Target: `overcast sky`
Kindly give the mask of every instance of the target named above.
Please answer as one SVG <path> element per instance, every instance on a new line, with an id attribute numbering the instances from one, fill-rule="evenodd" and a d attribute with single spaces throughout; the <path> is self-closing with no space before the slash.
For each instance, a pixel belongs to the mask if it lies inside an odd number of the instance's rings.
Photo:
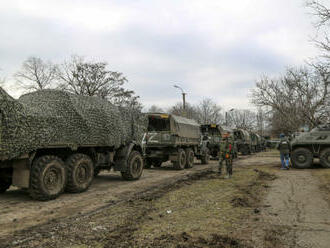
<path id="1" fill-rule="evenodd" d="M 6 76 L 9 86 L 16 82 L 11 78 L 12 74 L 19 69 L 23 61 L 31 55 L 58 63 L 74 54 L 84 56 L 95 61 L 101 60 L 109 63 L 111 70 L 122 72 L 129 80 L 127 87 L 136 91 L 144 105 L 148 107 L 155 104 L 161 107 L 167 107 L 174 104 L 180 100 L 180 92 L 172 86 L 176 82 L 187 92 L 187 102 L 196 103 L 208 96 L 226 108 L 246 108 L 250 106 L 248 96 L 249 91 L 261 75 L 278 75 L 289 65 L 302 65 L 306 59 L 316 56 L 317 51 L 310 41 L 315 32 L 309 11 L 304 5 L 304 0 L 235 0 L 231 1 L 213 0 L 59 0 L 50 1 L 24 0 L 7 0 L 0 3 L 0 28 L 1 32 L 0 47 L 0 75 Z M 18 92 L 11 90 L 11 94 L 17 96 Z"/>

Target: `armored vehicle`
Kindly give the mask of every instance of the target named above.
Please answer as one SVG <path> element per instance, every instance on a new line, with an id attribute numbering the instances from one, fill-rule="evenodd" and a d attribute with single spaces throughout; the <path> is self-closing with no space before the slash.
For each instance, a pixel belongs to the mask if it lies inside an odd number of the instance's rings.
<path id="1" fill-rule="evenodd" d="M 221 128 L 219 125 L 213 124 L 203 124 L 205 125 L 201 125 L 201 129 L 202 135 L 203 137 L 207 137 L 207 147 L 209 149 L 210 155 L 214 158 L 218 158 L 219 156 L 221 139 L 222 135 L 221 132 Z"/>
<path id="2" fill-rule="evenodd" d="M 297 168 L 308 168 L 312 166 L 313 162 L 313 158 L 319 158 L 322 166 L 326 168 L 330 168 L 330 124 L 326 124 L 318 126 L 309 132 L 305 132 L 294 138 L 291 142 L 291 161 L 293 166 Z"/>
<path id="3" fill-rule="evenodd" d="M 234 132 L 234 134 L 237 145 L 238 152 L 240 152 L 244 155 L 251 154 L 251 138 L 249 132 L 245 130 L 241 129 L 235 129 Z"/>
<path id="4" fill-rule="evenodd" d="M 160 167 L 163 162 L 172 161 L 174 168 L 180 170 L 193 167 L 194 161 L 194 157 L 201 160 L 203 164 L 207 164 L 209 160 L 209 152 L 206 146 L 207 140 L 201 136 L 200 126 L 196 121 L 182 117 L 170 114 L 158 113 L 151 113 L 147 115 L 149 120 L 148 130 L 144 137 L 143 142 L 145 147 L 146 159 L 146 163 L 145 167 L 149 169 L 152 165 L 155 167 Z"/>
<path id="5" fill-rule="evenodd" d="M 0 192 L 4 192 L 12 185 L 28 189 L 32 198 L 40 200 L 48 200 L 56 198 L 64 191 L 76 193 L 86 191 L 91 184 L 94 176 L 102 169 L 113 169 L 121 172 L 123 179 L 132 180 L 140 178 L 143 170 L 143 161 L 141 141 L 147 126 L 147 119 L 139 114 L 127 109 L 116 107 L 107 101 L 96 97 L 77 96 L 66 92 L 55 90 L 44 90 L 24 95 L 16 100 L 10 96 L 0 87 Z"/>

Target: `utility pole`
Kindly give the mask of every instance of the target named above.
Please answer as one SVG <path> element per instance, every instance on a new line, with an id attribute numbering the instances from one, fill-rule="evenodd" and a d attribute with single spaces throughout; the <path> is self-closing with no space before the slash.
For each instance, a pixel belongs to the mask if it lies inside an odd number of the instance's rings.
<path id="1" fill-rule="evenodd" d="M 225 112 L 225 121 L 227 127 L 228 125 L 228 113 L 233 111 L 235 109 L 233 108 L 231 109 L 230 110 Z"/>
<path id="2" fill-rule="evenodd" d="M 186 102 L 186 94 L 183 89 L 179 86 L 178 85 L 174 85 L 174 87 L 180 89 L 182 94 L 183 106 L 183 114 L 185 117 Z"/>

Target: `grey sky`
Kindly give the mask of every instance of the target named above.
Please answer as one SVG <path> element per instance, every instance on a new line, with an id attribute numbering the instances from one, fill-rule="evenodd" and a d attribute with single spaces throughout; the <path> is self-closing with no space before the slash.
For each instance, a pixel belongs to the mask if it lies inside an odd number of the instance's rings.
<path id="1" fill-rule="evenodd" d="M 226 108 L 249 108 L 248 92 L 254 85 L 257 78 L 264 74 L 275 75 L 282 72 L 289 65 L 300 65 L 307 59 L 315 56 L 318 52 L 309 40 L 315 33 L 310 15 L 304 5 L 304 0 L 236 0 L 232 1 L 208 0 L 89 0 L 25 1 L 11 0 L 2 2 L 0 6 L 0 61 L 1 75 L 7 77 L 8 85 L 12 87 L 16 83 L 10 76 L 20 68 L 22 61 L 31 55 L 55 62 L 62 62 L 73 54 L 80 55 L 93 60 L 103 60 L 108 62 L 112 70 L 123 72 L 129 81 L 128 86 L 141 96 L 142 103 L 147 107 L 155 104 L 161 107 L 167 107 L 174 104 L 180 100 L 179 91 L 172 86 L 176 82 L 188 92 L 187 101 L 195 104 L 207 96 Z M 10 90 L 15 97 L 20 91 Z"/>

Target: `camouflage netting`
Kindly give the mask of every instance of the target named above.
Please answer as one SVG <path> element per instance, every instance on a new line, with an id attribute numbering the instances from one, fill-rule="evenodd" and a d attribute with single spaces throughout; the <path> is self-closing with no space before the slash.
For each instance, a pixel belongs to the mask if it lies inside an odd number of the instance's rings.
<path id="1" fill-rule="evenodd" d="M 74 146 L 86 145 L 97 146 L 109 146 L 118 147 L 134 140 L 140 142 L 147 125 L 147 120 L 143 114 L 126 109 L 117 107 L 106 101 L 96 97 L 77 96 L 66 92 L 55 90 L 43 90 L 21 96 L 18 101 L 9 96 L 0 86 L 0 158 L 12 159 L 21 155 L 35 150 L 41 148 L 57 145 Z"/>

